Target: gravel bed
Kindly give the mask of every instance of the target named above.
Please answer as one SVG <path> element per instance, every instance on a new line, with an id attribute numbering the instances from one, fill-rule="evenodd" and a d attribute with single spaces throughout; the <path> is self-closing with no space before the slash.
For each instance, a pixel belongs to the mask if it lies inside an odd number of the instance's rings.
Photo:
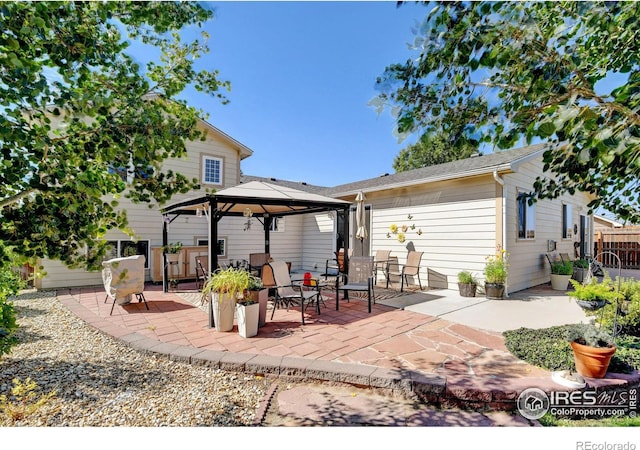
<path id="1" fill-rule="evenodd" d="M 171 361 L 164 357 L 142 354 L 92 328 L 69 312 L 58 301 L 54 292 L 31 292 L 20 295 L 13 299 L 20 327 L 17 333 L 20 343 L 7 355 L 0 356 L 0 395 L 10 396 L 14 377 L 25 383 L 28 377 L 37 383 L 37 392 L 42 395 L 55 390 L 55 395 L 44 405 L 22 419 L 14 421 L 0 410 L 0 426 L 75 427 L 142 427 L 251 426 L 254 420 L 260 403 L 269 387 L 269 382 L 263 378 L 236 372 L 228 372 Z"/>

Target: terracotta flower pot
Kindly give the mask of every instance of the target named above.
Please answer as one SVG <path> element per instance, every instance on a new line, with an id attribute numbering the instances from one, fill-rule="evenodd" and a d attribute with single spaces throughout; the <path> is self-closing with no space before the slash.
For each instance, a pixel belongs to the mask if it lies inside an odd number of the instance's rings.
<path id="1" fill-rule="evenodd" d="M 592 378 L 604 378 L 608 368 L 610 361 L 616 350 L 615 346 L 607 348 L 601 348 L 588 346 L 572 341 L 570 344 L 573 350 L 576 370 L 581 376 Z"/>

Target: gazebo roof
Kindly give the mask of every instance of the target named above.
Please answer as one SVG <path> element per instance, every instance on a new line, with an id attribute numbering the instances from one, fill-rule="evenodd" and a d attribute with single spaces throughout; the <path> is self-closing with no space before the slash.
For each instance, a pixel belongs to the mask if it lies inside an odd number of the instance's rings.
<path id="1" fill-rule="evenodd" d="M 162 208 L 161 213 L 166 214 L 195 214 L 196 210 L 202 208 L 208 209 L 209 203 L 218 214 L 232 216 L 242 216 L 247 208 L 254 215 L 261 216 L 267 214 L 274 216 L 282 216 L 318 212 L 330 210 L 347 208 L 351 203 L 347 201 L 332 198 L 283 186 L 257 181 L 253 181 L 221 190 L 215 193 L 187 200 Z"/>

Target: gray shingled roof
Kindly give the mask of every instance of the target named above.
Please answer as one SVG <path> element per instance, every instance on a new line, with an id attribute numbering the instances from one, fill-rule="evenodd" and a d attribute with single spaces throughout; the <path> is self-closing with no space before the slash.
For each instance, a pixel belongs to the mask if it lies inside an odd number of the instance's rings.
<path id="1" fill-rule="evenodd" d="M 408 185 L 462 177 L 485 173 L 490 173 L 496 170 L 508 170 L 517 162 L 542 152 L 548 147 L 548 142 L 524 147 L 477 156 L 442 164 L 396 173 L 344 184 L 332 187 L 325 187 L 290 181 L 243 175 L 240 182 L 246 182 L 256 180 L 282 185 L 305 191 L 332 197 L 348 194 L 362 190 L 368 191 L 401 185 Z"/>

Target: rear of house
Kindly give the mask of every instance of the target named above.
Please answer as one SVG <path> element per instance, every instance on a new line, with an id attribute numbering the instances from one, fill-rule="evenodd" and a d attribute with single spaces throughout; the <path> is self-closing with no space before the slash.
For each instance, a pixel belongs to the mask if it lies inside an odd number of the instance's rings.
<path id="1" fill-rule="evenodd" d="M 587 215 L 587 203 L 591 200 L 586 194 L 566 195 L 554 200 L 540 200 L 529 207 L 526 194 L 531 193 L 536 176 L 542 175 L 542 156 L 545 146 L 541 144 L 472 158 L 335 187 L 328 190 L 325 194 L 352 201 L 361 190 L 367 198 L 369 237 L 364 245 L 373 256 L 377 250 L 390 250 L 402 265 L 409 250 L 424 252 L 421 264 L 421 280 L 427 280 L 431 288 L 456 288 L 458 271 L 467 270 L 482 278 L 486 258 L 502 247 L 509 255 L 510 266 L 507 286 L 509 293 L 550 281 L 550 271 L 543 254 L 552 250 L 573 254 L 575 247 L 587 252 L 592 247 L 591 238 L 592 217 Z M 391 227 L 406 228 L 403 242 L 391 231 Z M 356 252 L 361 245 L 351 232 L 350 241 Z"/>
<path id="2" fill-rule="evenodd" d="M 166 166 L 201 181 L 202 190 L 174 197 L 172 203 L 248 181 L 261 180 L 352 202 L 360 190 L 366 195 L 368 239 L 362 241 L 355 239 L 355 206 L 349 221 L 351 232 L 346 238 L 354 253 L 374 255 L 377 250 L 388 250 L 403 265 L 408 250 L 422 251 L 421 280 L 431 288 L 456 288 L 458 271 L 469 270 L 481 279 L 486 257 L 495 254 L 497 248 L 504 248 L 510 255 L 508 291 L 513 292 L 550 281 L 550 271 L 543 254 L 551 250 L 573 254 L 575 249 L 587 254 L 592 247 L 592 219 L 587 213 L 588 196 L 583 194 L 539 201 L 530 207 L 525 200 L 537 176 L 542 175 L 543 144 L 501 152 L 327 188 L 300 183 L 241 175 L 240 164 L 252 151 L 209 124 L 201 122 L 208 134 L 206 141 L 187 143 L 188 155 L 185 159 L 165 161 Z M 291 262 L 293 270 L 322 272 L 326 261 L 345 239 L 340 233 L 343 218 L 333 212 L 284 217 L 274 221 L 270 234 L 270 251 L 273 258 Z M 161 282 L 163 273 L 162 248 L 163 217 L 158 205 L 130 204 L 123 200 L 120 206 L 127 209 L 130 224 L 139 237 L 136 241 L 118 231 L 110 231 L 106 238 L 114 243 L 113 256 L 125 256 L 131 253 L 145 254 L 147 261 L 146 281 Z M 264 251 L 264 231 L 258 218 L 226 217 L 218 225 L 218 255 L 220 260 L 247 259 L 250 253 Z M 178 267 L 178 278 L 195 278 L 195 257 L 208 253 L 208 224 L 206 215 L 180 217 L 168 225 L 171 242 L 181 241 L 184 245 Z M 49 288 L 100 285 L 101 273 L 69 269 L 55 261 L 43 260 L 42 265 L 48 276 L 37 281 L 37 288 Z M 404 241 L 390 231 L 392 226 L 404 231 Z"/>

